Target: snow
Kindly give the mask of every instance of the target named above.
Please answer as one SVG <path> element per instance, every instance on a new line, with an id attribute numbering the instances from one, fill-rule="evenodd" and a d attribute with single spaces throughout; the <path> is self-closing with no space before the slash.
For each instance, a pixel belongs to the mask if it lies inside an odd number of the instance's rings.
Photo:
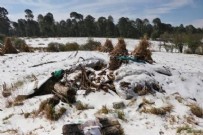
<path id="1" fill-rule="evenodd" d="M 196 129 L 203 129 L 203 119 L 197 117 L 190 113 L 190 109 L 187 105 L 196 102 L 191 99 L 193 98 L 197 99 L 196 103 L 203 107 L 203 71 L 203 56 L 182 54 L 178 53 L 153 52 L 152 58 L 157 62 L 153 64 L 135 63 L 132 62 L 126 65 L 123 65 L 114 73 L 117 74 L 115 84 L 117 90 L 119 90 L 119 83 L 122 81 L 130 82 L 132 87 L 138 82 L 147 81 L 155 81 L 159 83 L 166 92 L 167 93 L 157 93 L 153 95 L 150 94 L 143 96 L 134 95 L 135 102 L 130 105 L 131 100 L 126 100 L 113 92 L 107 93 L 103 92 L 103 91 L 92 93 L 86 96 L 83 95 L 83 90 L 78 91 L 77 100 L 94 107 L 94 109 L 90 109 L 83 111 L 79 111 L 75 108 L 61 102 L 58 106 L 62 106 L 67 109 L 66 113 L 58 121 L 52 122 L 48 120 L 42 115 L 25 119 L 23 113 L 31 112 L 39 108 L 40 102 L 52 96 L 50 95 L 41 96 L 26 100 L 22 106 L 14 106 L 9 108 L 5 107 L 8 102 L 13 100 L 17 95 L 31 93 L 34 86 L 34 80 L 33 75 L 42 83 L 50 76 L 53 71 L 60 69 L 66 69 L 78 64 L 79 56 L 89 60 L 98 58 L 104 60 L 107 64 L 109 60 L 108 54 L 94 51 L 88 52 L 80 50 L 76 56 L 76 52 L 42 53 L 23 53 L 11 55 L 11 54 L 0 57 L 0 90 L 2 90 L 2 85 L 4 82 L 10 87 L 12 83 L 15 86 L 12 92 L 12 96 L 7 98 L 0 95 L 0 134 L 6 135 L 11 133 L 5 131 L 13 129 L 17 129 L 18 133 L 15 134 L 28 134 L 30 133 L 42 135 L 58 135 L 62 133 L 62 125 L 70 123 L 82 123 L 88 120 L 95 119 L 95 113 L 105 105 L 111 109 L 114 102 L 118 102 L 123 101 L 127 107 L 123 111 L 127 120 L 128 121 L 119 120 L 123 128 L 126 135 L 134 135 L 135 133 L 141 135 L 157 135 L 163 132 L 167 135 L 172 135 L 176 134 L 176 129 L 187 124 Z M 144 98 L 153 102 L 155 102 L 154 107 L 161 107 L 167 105 L 173 105 L 173 111 L 165 116 L 160 116 L 149 114 L 139 112 L 138 107 Z M 85 43 L 88 38 L 37 38 L 35 39 L 26 39 L 27 43 L 34 47 L 45 46 L 50 42 L 59 42 L 63 43 L 70 42 L 77 42 L 81 44 Z M 140 41 L 132 39 L 126 39 L 127 48 L 132 51 L 135 45 Z M 195 121 L 199 123 L 198 125 L 188 123 L 185 117 L 190 117 L 188 116 L 194 117 Z M 152 41 L 152 50 L 158 50 L 159 42 Z M 165 75 L 157 72 L 157 70 L 162 70 L 165 72 L 170 72 L 172 76 Z M 106 38 L 94 38 L 94 40 L 104 43 Z M 176 100 L 176 96 L 182 97 L 183 101 L 181 103 Z M 171 118 L 173 117 L 177 118 L 175 122 L 171 125 Z M 113 111 L 107 116 L 117 117 Z M 111 39 L 114 45 L 118 39 Z M 13 115 L 6 120 L 4 119 L 10 115 Z M 39 45 L 39 43 L 43 43 L 45 45 Z M 23 84 L 19 85 L 21 81 Z"/>
<path id="2" fill-rule="evenodd" d="M 81 45 L 85 44 L 88 40 L 89 38 L 85 37 L 81 38 L 75 37 L 62 37 L 58 38 L 21 38 L 25 40 L 26 44 L 27 44 L 32 47 L 47 47 L 49 43 L 54 42 L 61 43 L 63 44 L 76 42 L 77 43 L 80 45 Z M 138 45 L 140 40 L 136 39 L 130 39 L 126 38 L 125 41 L 127 48 L 129 51 L 133 51 L 136 44 L 137 45 Z M 103 45 L 105 43 L 106 39 L 110 39 L 111 40 L 113 45 L 116 45 L 118 40 L 116 39 L 118 38 L 99 38 L 93 37 L 90 39 L 92 39 L 99 42 Z M 159 41 L 150 41 L 151 43 L 151 48 L 152 46 L 153 50 L 158 51 L 159 49 L 159 44 L 161 44 L 161 42 Z"/>

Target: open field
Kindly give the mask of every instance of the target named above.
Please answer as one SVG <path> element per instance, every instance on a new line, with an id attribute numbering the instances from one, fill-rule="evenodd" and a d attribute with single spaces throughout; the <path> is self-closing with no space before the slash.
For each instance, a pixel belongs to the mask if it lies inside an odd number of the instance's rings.
<path id="1" fill-rule="evenodd" d="M 72 66 L 78 64 L 79 57 L 82 57 L 86 60 L 92 61 L 96 59 L 101 59 L 108 63 L 109 61 L 109 54 L 95 51 L 80 51 L 78 52 L 67 52 L 49 53 L 45 52 L 10 54 L 0 57 L 0 90 L 2 90 L 4 81 L 9 88 L 13 85 L 11 96 L 4 98 L 0 93 L 0 134 L 5 135 L 10 134 L 23 135 L 48 135 L 58 135 L 62 133 L 62 125 L 69 123 L 82 123 L 88 120 L 93 120 L 98 110 L 105 106 L 110 110 L 106 116 L 113 117 L 119 120 L 123 128 L 126 135 L 136 135 L 134 134 L 144 135 L 148 134 L 153 135 L 158 135 L 164 133 L 164 135 L 172 135 L 176 134 L 179 128 L 188 126 L 195 130 L 203 130 L 203 119 L 196 116 L 191 112 L 190 104 L 196 104 L 203 108 L 203 56 L 182 54 L 178 53 L 154 52 L 152 53 L 152 57 L 155 62 L 154 64 L 131 62 L 128 64 L 124 64 L 117 70 L 114 73 L 117 79 L 114 83 L 118 95 L 111 90 L 107 93 L 103 91 L 93 92 L 86 96 L 83 95 L 83 90 L 79 90 L 77 93 L 76 100 L 93 107 L 93 109 L 82 110 L 78 110 L 73 106 L 60 102 L 57 106 L 57 108 L 63 107 L 67 109 L 65 113 L 58 121 L 51 121 L 46 119 L 43 114 L 37 116 L 31 115 L 25 118 L 25 113 L 31 113 L 37 110 L 41 102 L 51 96 L 51 94 L 42 96 L 38 96 L 24 101 L 20 106 L 8 106 L 10 101 L 11 103 L 17 95 L 27 94 L 33 92 L 34 82 L 33 75 L 42 83 L 49 77 L 53 71 L 60 69 L 68 69 Z M 127 101 L 123 96 L 119 83 L 123 81 L 128 82 L 132 85 L 142 81 L 155 81 L 162 87 L 165 93 L 157 92 L 153 94 L 149 93 L 142 96 L 135 94 L 133 99 Z M 58 42 L 60 43 L 75 42 L 82 44 L 86 42 L 87 38 L 61 38 L 39 39 L 26 39 L 26 43 L 34 47 L 45 46 L 50 42 Z M 126 107 L 120 110 L 124 115 L 124 119 L 120 119 L 117 112 L 113 107 L 113 102 L 123 102 Z M 163 115 L 155 114 L 150 109 L 155 108 L 155 109 L 168 106 L 168 105 L 172 106 L 172 110 Z M 127 48 L 132 51 L 139 40 L 126 39 Z M 151 41 L 152 45 L 150 49 L 158 51 L 159 42 Z M 105 38 L 94 38 L 94 40 L 104 43 Z M 146 108 L 139 108 L 140 104 L 145 102 Z M 171 76 L 163 74 L 164 72 L 170 72 Z M 116 44 L 117 39 L 112 39 L 113 44 Z M 184 134 L 184 128 L 180 133 Z M 39 43 L 43 43 L 45 45 L 39 45 Z"/>

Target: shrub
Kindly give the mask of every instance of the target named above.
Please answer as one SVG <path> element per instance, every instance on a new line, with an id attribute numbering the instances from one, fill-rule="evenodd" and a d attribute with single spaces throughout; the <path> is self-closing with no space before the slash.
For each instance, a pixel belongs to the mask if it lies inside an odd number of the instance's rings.
<path id="1" fill-rule="evenodd" d="M 200 46 L 196 49 L 195 53 L 199 55 L 203 55 L 203 45 Z"/>
<path id="2" fill-rule="evenodd" d="M 111 52 L 114 48 L 111 40 L 107 39 L 106 40 L 106 41 L 102 47 L 101 46 L 100 51 L 105 52 Z"/>
<path id="3" fill-rule="evenodd" d="M 64 47 L 65 51 L 75 51 L 79 50 L 80 47 L 78 43 L 74 42 L 72 43 L 66 43 L 65 48 Z"/>
<path id="4" fill-rule="evenodd" d="M 101 43 L 97 41 L 92 40 L 94 39 L 89 38 L 87 41 L 87 43 L 81 46 L 80 47 L 81 50 L 90 50 L 88 51 L 98 50 L 96 49 L 101 47 Z"/>
<path id="5" fill-rule="evenodd" d="M 184 50 L 184 53 L 188 54 L 192 54 L 192 53 L 191 49 L 187 48 L 189 49 Z"/>
<path id="6" fill-rule="evenodd" d="M 0 40 L 0 48 L 3 48 L 3 42 L 4 41 Z"/>
<path id="7" fill-rule="evenodd" d="M 115 70 L 119 68 L 122 64 L 124 61 L 122 61 L 116 58 L 116 57 L 121 56 L 127 56 L 128 54 L 128 50 L 126 48 L 126 44 L 123 38 L 119 38 L 118 41 L 118 43 L 117 44 L 111 52 L 110 54 L 111 58 L 110 56 L 109 69 L 111 70 Z"/>
<path id="8" fill-rule="evenodd" d="M 149 49 L 150 44 L 148 40 L 147 41 L 147 37 L 144 37 L 139 43 L 139 45 L 135 47 L 134 51 L 132 53 L 134 57 L 140 60 L 143 60 L 149 63 L 153 63 L 153 60 L 151 56 L 152 54 L 150 50 Z"/>
<path id="9" fill-rule="evenodd" d="M 4 39 L 5 39 L 5 35 L 4 34 L 0 34 L 0 43 L 4 44 L 3 43 Z"/>
<path id="10" fill-rule="evenodd" d="M 3 53 L 8 54 L 14 54 L 18 53 L 18 52 L 14 46 L 12 45 L 11 40 L 10 38 L 6 38 L 4 45 L 3 52 Z"/>
<path id="11" fill-rule="evenodd" d="M 20 49 L 22 45 L 26 44 L 24 40 L 23 39 L 15 38 L 14 41 L 14 47 L 15 45 L 16 49 Z"/>
<path id="12" fill-rule="evenodd" d="M 202 35 L 200 34 L 188 34 L 186 37 L 186 43 L 188 44 L 188 48 L 190 48 L 193 54 L 194 53 L 195 53 L 196 50 L 201 44 Z"/>
<path id="13" fill-rule="evenodd" d="M 61 44 L 60 46 L 59 44 L 59 51 L 63 51 L 62 52 L 66 51 L 66 46 Z"/>
<path id="14" fill-rule="evenodd" d="M 0 56 L 3 56 L 4 54 L 2 49 L 0 47 Z"/>
<path id="15" fill-rule="evenodd" d="M 55 42 L 52 42 L 48 44 L 47 51 L 50 52 L 59 52 L 60 51 L 59 46 L 62 46 L 63 44 Z"/>
<path id="16" fill-rule="evenodd" d="M 31 52 L 31 51 L 29 47 L 26 43 L 25 40 L 17 38 L 16 37 L 13 41 L 15 48 L 21 51 L 22 52 Z"/>
<path id="17" fill-rule="evenodd" d="M 202 108 L 196 104 L 192 104 L 190 105 L 189 105 L 191 112 L 196 116 L 200 118 L 203 118 L 203 108 Z"/>

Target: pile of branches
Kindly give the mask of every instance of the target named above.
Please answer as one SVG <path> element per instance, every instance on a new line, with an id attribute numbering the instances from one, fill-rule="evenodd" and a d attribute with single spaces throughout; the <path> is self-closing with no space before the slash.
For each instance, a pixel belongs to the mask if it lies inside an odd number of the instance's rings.
<path id="1" fill-rule="evenodd" d="M 11 40 L 9 37 L 7 38 L 6 38 L 3 49 L 3 53 L 6 54 L 17 54 L 18 52 L 16 48 L 12 45 Z"/>
<path id="2" fill-rule="evenodd" d="M 114 48 L 111 40 L 107 39 L 106 40 L 104 44 L 100 49 L 99 51 L 104 52 L 109 52 L 110 53 Z"/>
<path id="3" fill-rule="evenodd" d="M 117 69 L 122 65 L 123 61 L 119 60 L 118 57 L 121 56 L 127 56 L 128 54 L 128 50 L 126 48 L 126 44 L 124 40 L 125 39 L 119 38 L 118 41 L 117 45 L 115 47 L 111 53 L 110 52 L 110 56 L 109 69 L 111 70 L 115 70 Z"/>
<path id="4" fill-rule="evenodd" d="M 77 90 L 81 89 L 82 90 L 86 90 L 86 94 L 97 91 L 102 90 L 106 92 L 109 92 L 109 90 L 116 92 L 113 82 L 115 78 L 112 72 L 107 71 L 106 64 L 101 62 L 103 61 L 99 59 L 100 60 L 96 60 L 93 62 L 89 63 L 88 60 L 85 62 L 79 65 L 73 66 L 71 68 L 64 70 L 58 70 L 61 72 L 59 76 L 53 76 L 56 71 L 52 73 L 52 77 L 51 77 L 45 82 L 40 86 L 38 88 L 38 81 L 36 77 L 35 78 L 36 83 L 34 88 L 34 92 L 28 95 L 18 95 L 26 98 L 24 99 L 28 99 L 33 97 L 47 94 L 51 94 L 51 93 L 58 97 L 61 101 L 69 103 L 73 103 L 77 101 L 75 97 L 77 93 Z M 98 67 L 100 67 L 100 70 L 98 70 Z M 100 66 L 103 65 L 103 67 Z"/>
<path id="5" fill-rule="evenodd" d="M 151 56 L 152 54 L 150 50 L 148 49 L 150 45 L 150 44 L 146 37 L 144 37 L 139 43 L 139 44 L 134 50 L 132 53 L 133 56 L 139 60 L 141 60 L 145 61 L 149 63 L 153 63 L 153 60 Z"/>
<path id="6" fill-rule="evenodd" d="M 76 101 L 75 97 L 76 95 L 76 91 L 80 89 L 85 90 L 86 90 L 85 95 L 89 94 L 89 93 L 101 90 L 107 92 L 110 90 L 116 92 L 113 82 L 115 78 L 112 72 L 107 73 L 107 71 L 105 70 L 99 71 L 99 73 L 95 73 L 95 70 L 94 70 L 90 68 L 85 68 L 84 66 L 80 65 L 80 69 L 76 68 L 78 70 L 73 69 L 69 69 L 65 71 L 64 77 L 62 81 L 55 84 L 52 93 L 61 99 L 62 101 L 70 103 L 74 103 Z M 74 79 L 70 79 L 69 75 L 70 76 L 74 76 Z"/>

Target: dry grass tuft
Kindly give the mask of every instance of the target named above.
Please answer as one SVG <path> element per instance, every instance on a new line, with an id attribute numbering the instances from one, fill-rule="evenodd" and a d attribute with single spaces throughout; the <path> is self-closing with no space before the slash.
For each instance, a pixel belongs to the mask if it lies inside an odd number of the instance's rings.
<path id="1" fill-rule="evenodd" d="M 126 121 L 125 114 L 124 112 L 120 110 L 116 110 L 117 115 L 119 119 Z"/>
<path id="2" fill-rule="evenodd" d="M 25 95 L 19 95 L 15 98 L 14 102 L 21 102 L 27 99 L 27 96 Z"/>
<path id="3" fill-rule="evenodd" d="M 132 98 L 128 104 L 126 105 L 128 106 L 132 106 L 136 103 L 137 99 L 136 98 Z"/>
<path id="4" fill-rule="evenodd" d="M 200 118 L 203 118 L 203 108 L 202 108 L 196 104 L 192 104 L 190 105 L 189 105 L 191 112 L 196 116 Z"/>
<path id="5" fill-rule="evenodd" d="M 83 102 L 80 102 L 76 103 L 76 109 L 79 110 L 84 110 L 88 109 L 88 105 L 86 104 L 81 103 Z"/>
<path id="6" fill-rule="evenodd" d="M 123 62 L 116 57 L 120 56 L 127 56 L 128 54 L 128 50 L 126 49 L 126 45 L 124 39 L 120 38 L 119 37 L 117 45 L 115 47 L 110 54 L 110 58 L 109 69 L 111 70 L 115 70 L 119 68 L 121 65 L 122 63 Z"/>
<path id="7" fill-rule="evenodd" d="M 110 54 L 112 56 L 120 56 L 124 55 L 124 56 L 128 55 L 128 50 L 126 48 L 126 44 L 123 38 L 119 38 L 118 41 L 117 45 L 115 47 Z"/>
<path id="8" fill-rule="evenodd" d="M 4 45 L 5 45 L 3 49 L 3 53 L 6 54 L 14 54 L 18 53 L 16 49 L 17 48 L 14 48 L 11 42 L 11 39 L 10 38 L 6 38 L 5 41 Z"/>
<path id="9" fill-rule="evenodd" d="M 199 130 L 193 129 L 187 125 L 186 126 L 180 127 L 178 127 L 176 133 L 182 133 L 183 132 L 187 134 L 189 133 L 195 135 L 202 135 L 203 134 L 203 130 Z"/>
<path id="10" fill-rule="evenodd" d="M 138 94 L 140 96 L 142 96 L 147 94 L 152 90 L 150 89 L 146 86 L 142 86 L 141 84 L 137 84 L 134 89 L 134 92 Z"/>
<path id="11" fill-rule="evenodd" d="M 141 111 L 141 112 L 153 114 L 158 115 L 165 115 L 167 113 L 171 112 L 173 108 L 173 106 L 172 105 L 168 105 L 168 106 L 158 108 L 154 107 L 150 108 L 149 109 L 145 108 L 142 110 Z"/>
<path id="12" fill-rule="evenodd" d="M 150 101 L 145 98 L 143 98 L 143 102 L 144 104 L 148 104 L 151 105 L 156 103 L 151 101 Z"/>
<path id="13" fill-rule="evenodd" d="M 133 55 L 137 58 L 141 60 L 148 61 L 146 62 L 153 63 L 153 60 L 151 56 L 152 54 L 150 50 L 148 49 L 150 45 L 150 44 L 146 37 L 144 37 L 140 42 L 138 46 L 136 47 L 132 53 L 132 55 Z"/>
<path id="14" fill-rule="evenodd" d="M 103 106 L 102 107 L 100 110 L 99 109 L 97 113 L 102 114 L 100 113 L 107 114 L 111 111 L 110 110 L 109 107 L 108 109 L 106 105 L 105 105 Z"/>
<path id="15" fill-rule="evenodd" d="M 175 99 L 180 103 L 183 103 L 184 99 L 179 95 L 178 95 L 176 97 L 175 95 Z"/>
<path id="16" fill-rule="evenodd" d="M 16 129 L 9 129 L 5 131 L 1 131 L 0 129 L 0 134 L 4 134 L 7 133 L 11 135 L 14 135 L 18 134 L 18 130 Z"/>
<path id="17" fill-rule="evenodd" d="M 47 104 L 44 111 L 47 119 L 54 121 L 57 121 L 60 117 L 61 119 L 61 117 L 66 111 L 66 109 L 62 107 L 63 108 L 60 108 L 58 112 L 56 112 L 54 107 L 53 106 L 48 104 L 48 106 Z"/>
<path id="18" fill-rule="evenodd" d="M 107 39 L 106 38 L 106 42 L 104 44 L 100 49 L 101 52 L 111 52 L 114 48 L 111 40 Z"/>
<path id="19" fill-rule="evenodd" d="M 37 115 L 42 112 L 44 115 L 45 113 L 45 117 L 50 120 L 55 121 L 56 121 L 61 118 L 62 115 L 66 112 L 66 108 L 63 107 L 58 110 L 60 111 L 56 111 L 55 109 L 55 105 L 54 105 L 49 102 L 51 100 L 47 99 L 49 100 L 46 100 L 42 102 L 41 103 L 37 112 L 36 111 L 36 115 Z"/>

